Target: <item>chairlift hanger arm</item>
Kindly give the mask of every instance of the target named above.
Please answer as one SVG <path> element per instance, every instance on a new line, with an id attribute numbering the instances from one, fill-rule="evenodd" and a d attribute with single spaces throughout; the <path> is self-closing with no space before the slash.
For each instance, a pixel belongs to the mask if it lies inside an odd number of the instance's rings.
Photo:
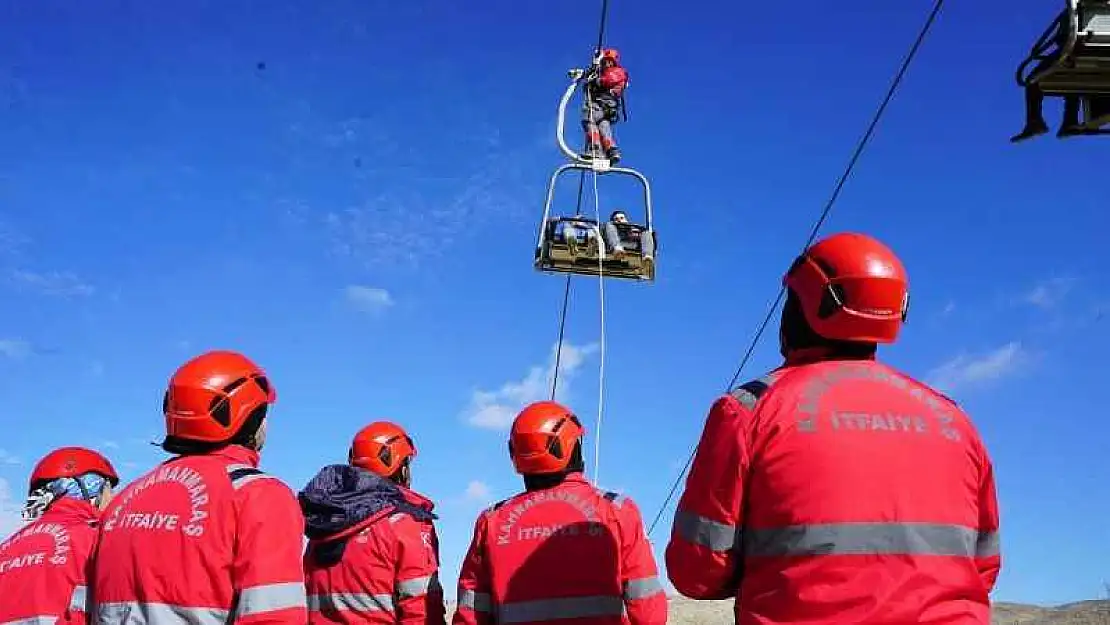
<path id="1" fill-rule="evenodd" d="M 557 126 L 556 130 L 557 144 L 560 149 L 566 157 L 575 163 L 587 164 L 591 162 L 572 150 L 567 143 L 565 137 L 565 130 L 566 112 L 570 101 L 585 73 L 583 69 L 570 69 L 567 74 L 571 77 L 571 82 L 567 87 L 560 101 L 557 118 Z"/>

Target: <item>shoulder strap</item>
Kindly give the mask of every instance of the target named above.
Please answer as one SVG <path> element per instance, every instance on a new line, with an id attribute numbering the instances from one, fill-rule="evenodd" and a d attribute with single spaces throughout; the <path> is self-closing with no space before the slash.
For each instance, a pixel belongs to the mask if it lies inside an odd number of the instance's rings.
<path id="1" fill-rule="evenodd" d="M 759 400 L 770 388 L 774 381 L 772 375 L 767 375 L 758 379 L 750 381 L 732 390 L 729 394 L 741 404 L 746 409 L 750 411 L 754 409 Z"/>
<path id="2" fill-rule="evenodd" d="M 506 503 L 507 503 L 508 499 L 506 499 L 493 504 L 485 509 L 484 513 L 487 514 L 491 513 L 497 510 L 501 507 Z"/>
<path id="3" fill-rule="evenodd" d="M 254 481 L 261 479 L 273 479 L 272 477 L 261 470 L 247 465 L 233 464 L 227 466 L 227 472 L 233 489 L 237 490 Z"/>
<path id="4" fill-rule="evenodd" d="M 605 491 L 603 494 L 604 499 L 612 503 L 614 507 L 619 508 L 621 507 L 626 497 L 620 493 L 609 491 Z"/>
<path id="5" fill-rule="evenodd" d="M 933 387 L 933 392 L 943 399 L 948 401 L 950 403 L 955 407 L 960 408 L 959 403 L 954 399 L 948 395 L 939 391 Z"/>

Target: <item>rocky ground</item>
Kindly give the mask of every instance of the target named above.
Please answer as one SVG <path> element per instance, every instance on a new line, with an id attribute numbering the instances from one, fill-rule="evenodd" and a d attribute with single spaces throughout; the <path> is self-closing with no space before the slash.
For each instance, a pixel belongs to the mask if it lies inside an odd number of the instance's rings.
<path id="1" fill-rule="evenodd" d="M 1110 625 L 1110 601 L 1087 601 L 1050 608 L 1020 604 L 1006 603 L 994 604 L 992 625 Z M 670 606 L 669 625 L 733 625 L 731 601 L 713 602 L 698 602 L 681 599 L 672 599 Z M 453 606 L 448 605 L 448 614 L 453 613 Z"/>

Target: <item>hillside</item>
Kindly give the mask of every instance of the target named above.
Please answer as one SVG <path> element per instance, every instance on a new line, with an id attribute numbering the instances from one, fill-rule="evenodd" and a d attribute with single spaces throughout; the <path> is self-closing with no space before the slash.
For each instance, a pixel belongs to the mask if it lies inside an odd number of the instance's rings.
<path id="1" fill-rule="evenodd" d="M 1110 625 L 1110 601 L 1098 600 L 1074 603 L 1050 608 L 1014 603 L 995 603 L 992 621 L 993 625 Z M 731 601 L 699 602 L 682 599 L 671 599 L 669 625 L 733 625 Z M 448 613 L 453 613 L 453 605 L 448 605 Z"/>
<path id="2" fill-rule="evenodd" d="M 1051 608 L 1010 603 L 999 603 L 994 606 L 993 623 L 1000 625 L 1110 625 L 1110 600 L 1093 600 L 1073 603 Z"/>

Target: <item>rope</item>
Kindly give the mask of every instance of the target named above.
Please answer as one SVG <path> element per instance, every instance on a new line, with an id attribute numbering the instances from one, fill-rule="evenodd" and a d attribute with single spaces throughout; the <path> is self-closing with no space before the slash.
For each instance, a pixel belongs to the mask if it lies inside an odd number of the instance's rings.
<path id="1" fill-rule="evenodd" d="M 567 273 L 560 317 L 558 338 L 551 388 L 550 398 L 553 402 L 556 396 L 561 357 L 562 346 L 564 341 L 566 317 L 568 307 L 571 281 L 571 275 Z M 607 22 L 608 6 L 608 0 L 602 0 L 602 4 L 596 49 L 597 53 L 602 49 Z M 584 169 L 580 174 L 578 193 L 575 216 L 580 216 L 583 196 L 585 173 Z M 596 201 L 596 173 L 594 176 L 595 194 Z"/>
<path id="2" fill-rule="evenodd" d="M 561 360 L 561 355 L 565 332 L 565 326 L 568 307 L 571 282 L 571 274 L 567 274 L 566 278 L 560 318 L 557 344 L 554 367 L 552 375 L 552 381 L 550 397 L 550 401 L 555 401 Z M 580 216 L 584 186 L 585 170 L 580 173 L 580 181 L 579 185 L 575 217 Z M 566 236 L 565 229 L 564 236 Z"/>
<path id="3" fill-rule="evenodd" d="M 595 452 L 594 457 L 594 485 L 599 486 L 600 444 L 600 439 L 604 402 L 605 345 L 605 298 L 604 283 L 605 279 L 603 261 L 605 254 L 605 239 L 600 228 L 602 223 L 601 218 L 599 194 L 598 190 L 597 173 L 592 174 L 595 214 L 598 227 L 598 274 L 600 325 L 599 352 L 598 409 L 597 421 L 594 437 Z"/>
<path id="4" fill-rule="evenodd" d="M 604 37 L 606 29 L 608 8 L 608 0 L 602 0 L 602 5 L 600 22 L 597 42 L 596 51 L 600 52 L 604 43 Z"/>
<path id="5" fill-rule="evenodd" d="M 887 107 L 893 98 L 915 56 L 929 33 L 936 18 L 944 4 L 945 0 L 935 0 L 933 7 L 889 87 L 880 105 L 874 114 L 864 134 L 858 142 L 846 167 L 813 227 L 802 248 L 803 253 L 816 238 L 862 154 L 868 145 Z M 758 328 L 740 363 L 725 389 L 725 393 L 733 387 L 753 354 L 754 350 L 774 315 L 786 292 L 786 286 L 781 286 L 776 298 Z M 696 454 L 696 446 L 691 451 L 684 466 L 672 485 L 667 496 L 649 527 L 648 536 L 652 534 L 677 489 L 684 475 L 691 465 Z"/>
<path id="6" fill-rule="evenodd" d="M 555 402 L 561 357 L 561 350 L 564 339 L 564 333 L 566 317 L 568 306 L 571 281 L 571 277 L 569 273 L 566 277 L 559 328 L 557 346 L 551 387 L 550 400 Z"/>

